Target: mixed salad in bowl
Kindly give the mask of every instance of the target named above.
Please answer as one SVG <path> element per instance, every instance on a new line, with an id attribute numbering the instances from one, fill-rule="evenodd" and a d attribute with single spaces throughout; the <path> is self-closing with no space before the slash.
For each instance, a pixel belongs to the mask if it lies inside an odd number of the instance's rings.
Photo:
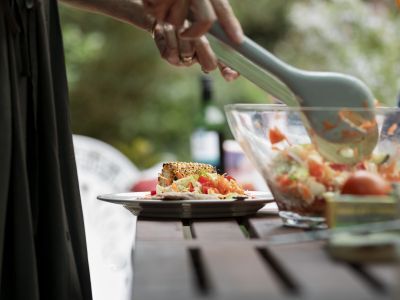
<path id="1" fill-rule="evenodd" d="M 372 153 L 371 157 L 353 165 L 333 163 L 324 159 L 313 144 L 302 144 L 290 145 L 283 133 L 275 128 L 269 131 L 269 138 L 273 148 L 274 155 L 270 162 L 270 175 L 268 179 L 268 183 L 281 211 L 290 211 L 305 215 L 322 216 L 324 213 L 326 196 L 333 193 L 363 195 L 388 195 L 391 191 L 391 182 L 400 181 L 400 172 L 399 155 L 395 155 L 381 152 Z M 284 143 L 284 147 L 279 147 Z"/>
<path id="2" fill-rule="evenodd" d="M 337 216 L 346 217 L 348 222 L 352 222 L 362 215 L 351 212 L 360 207 L 364 210 L 370 209 L 375 203 L 379 208 L 379 202 L 391 202 L 386 207 L 392 207 L 399 197 L 400 191 L 400 165 L 400 109 L 392 107 L 377 107 L 373 109 L 361 107 L 333 107 L 329 108 L 313 107 L 295 107 L 271 104 L 235 104 L 224 107 L 231 131 L 247 156 L 257 168 L 265 180 L 277 203 L 280 217 L 285 225 L 306 228 L 326 228 L 327 222 Z M 342 143 L 332 143 L 321 138 L 304 120 L 304 116 L 311 112 L 316 114 L 331 111 L 333 116 L 322 130 L 329 130 L 341 119 L 358 120 L 350 123 L 365 131 L 368 149 L 364 149 L 365 144 L 350 139 Z M 362 117 L 359 121 L 357 117 L 371 114 L 375 114 L 375 121 L 364 122 Z M 351 113 L 351 117 L 341 118 L 343 112 Z M 371 125 L 377 130 L 373 132 L 368 131 Z M 384 210 L 378 217 L 386 217 Z M 347 130 L 341 133 L 347 135 Z"/>

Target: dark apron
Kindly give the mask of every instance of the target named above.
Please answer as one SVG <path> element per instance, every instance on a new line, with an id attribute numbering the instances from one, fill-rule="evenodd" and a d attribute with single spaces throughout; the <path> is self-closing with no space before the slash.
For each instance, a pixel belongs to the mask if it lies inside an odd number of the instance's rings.
<path id="1" fill-rule="evenodd" d="M 56 0 L 0 0 L 0 300 L 31 300 L 42 299 L 57 300 L 92 299 L 83 218 L 78 186 L 71 132 L 65 67 L 57 4 Z"/>

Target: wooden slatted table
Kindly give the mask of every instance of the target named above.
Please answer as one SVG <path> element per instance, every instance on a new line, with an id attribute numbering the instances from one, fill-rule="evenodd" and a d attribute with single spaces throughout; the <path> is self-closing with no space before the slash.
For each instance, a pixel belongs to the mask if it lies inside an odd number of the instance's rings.
<path id="1" fill-rule="evenodd" d="M 324 242 L 318 241 L 279 245 L 268 243 L 269 239 L 275 235 L 302 231 L 298 229 L 283 227 L 276 214 L 269 212 L 262 212 L 248 218 L 208 220 L 161 220 L 138 218 L 136 229 L 136 239 L 133 263 L 134 277 L 133 300 L 152 300 L 227 299 L 231 300 L 246 299 L 325 299 L 394 299 L 395 285 L 399 279 L 397 267 L 393 265 L 354 265 L 333 261 L 324 250 Z"/>

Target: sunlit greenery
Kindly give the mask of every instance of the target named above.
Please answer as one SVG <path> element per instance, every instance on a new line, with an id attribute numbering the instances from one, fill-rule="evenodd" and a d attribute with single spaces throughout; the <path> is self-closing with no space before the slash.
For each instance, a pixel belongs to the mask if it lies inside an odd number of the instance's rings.
<path id="1" fill-rule="evenodd" d="M 324 1 L 316 0 L 312 1 L 297 1 L 293 6 L 288 16 L 290 27 L 286 35 L 277 45 L 275 52 L 292 64 L 306 69 L 319 70 L 331 70 L 350 74 L 360 78 L 370 87 L 379 101 L 389 105 L 396 105 L 396 100 L 400 87 L 400 70 L 398 66 L 400 62 L 400 36 L 399 32 L 400 26 L 399 12 L 394 5 L 394 1 L 350 1 L 346 0 Z"/>
<path id="2" fill-rule="evenodd" d="M 193 121 L 199 107 L 199 76 L 201 72 L 198 66 L 191 68 L 175 68 L 162 61 L 150 35 L 135 28 L 106 17 L 83 12 L 62 6 L 61 10 L 69 83 L 73 126 L 74 132 L 98 138 L 115 146 L 128 156 L 139 167 L 148 167 L 163 159 L 164 155 L 173 154 L 179 159 L 189 159 L 189 136 L 194 126 Z M 367 82 L 380 100 L 393 104 L 399 88 L 400 35 L 398 31 L 400 27 L 399 15 L 391 1 L 332 0 L 294 1 L 263 0 L 257 1 L 233 0 L 232 4 L 247 35 L 291 64 L 306 69 L 340 71 L 358 76 Z M 228 84 L 215 72 L 212 76 L 215 82 L 215 99 L 218 106 L 235 102 L 268 102 L 268 95 L 243 78 Z"/>

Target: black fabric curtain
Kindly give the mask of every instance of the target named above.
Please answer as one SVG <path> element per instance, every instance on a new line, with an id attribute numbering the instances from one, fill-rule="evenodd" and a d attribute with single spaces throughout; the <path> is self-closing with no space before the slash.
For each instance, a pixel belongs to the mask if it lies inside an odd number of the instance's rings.
<path id="1" fill-rule="evenodd" d="M 70 125 L 66 76 L 57 1 L 53 0 L 0 0 L 0 182 L 0 300 L 75 299 L 92 300 L 82 211 L 79 193 Z"/>

